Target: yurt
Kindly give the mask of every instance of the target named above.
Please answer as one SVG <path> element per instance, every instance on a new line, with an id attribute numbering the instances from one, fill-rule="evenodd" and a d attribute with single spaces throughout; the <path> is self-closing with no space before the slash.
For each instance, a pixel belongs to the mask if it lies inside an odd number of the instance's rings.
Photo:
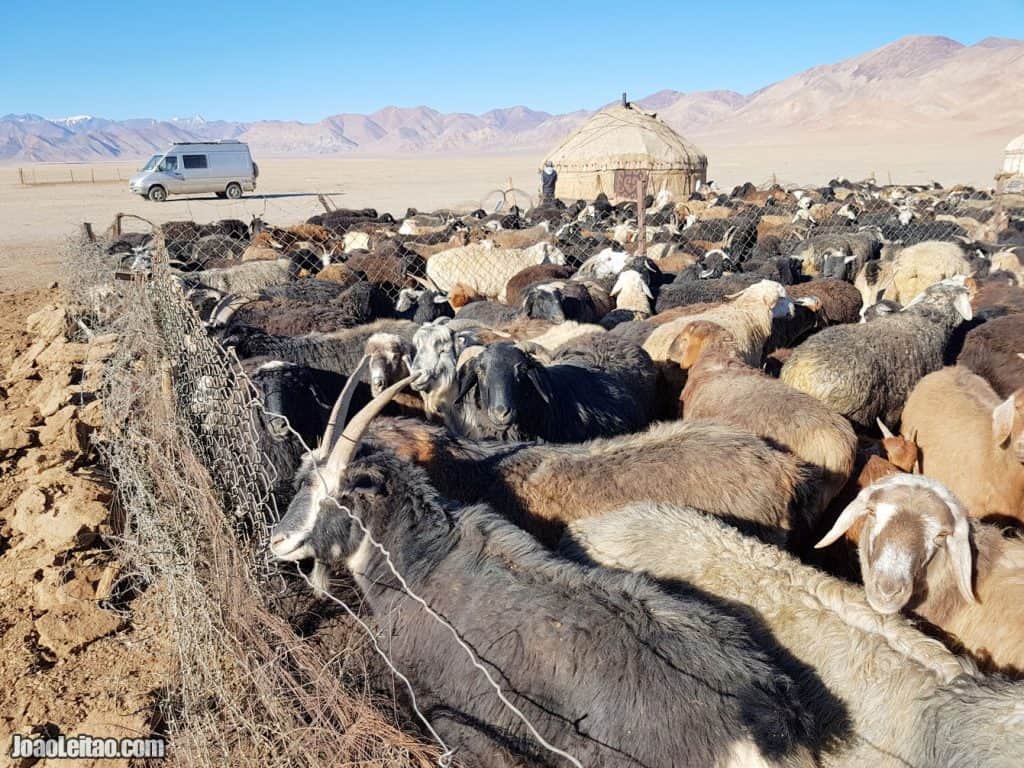
<path id="1" fill-rule="evenodd" d="M 1004 191 L 1017 193 L 1024 192 L 1024 134 L 1010 141 L 1005 150 L 1001 175 Z"/>
<path id="2" fill-rule="evenodd" d="M 707 158 L 702 151 L 677 133 L 653 114 L 625 102 L 597 113 L 558 146 L 546 159 L 552 162 L 558 174 L 556 193 L 562 199 L 592 199 L 602 192 L 611 200 L 636 199 L 638 178 L 647 174 L 649 193 L 656 194 L 663 189 L 670 190 L 678 201 L 693 192 L 698 182 L 706 182 Z"/>

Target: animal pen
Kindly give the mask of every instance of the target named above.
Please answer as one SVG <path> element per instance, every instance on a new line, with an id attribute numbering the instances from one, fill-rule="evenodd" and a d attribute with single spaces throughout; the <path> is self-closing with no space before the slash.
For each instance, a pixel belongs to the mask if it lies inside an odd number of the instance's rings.
<path id="1" fill-rule="evenodd" d="M 183 251 L 197 247 L 214 260 L 238 260 L 239 254 L 227 239 L 168 241 L 163 227 L 149 232 L 144 269 L 124 270 L 124 252 L 108 253 L 108 243 L 84 237 L 69 246 L 69 288 L 76 307 L 81 340 L 117 332 L 120 349 L 106 366 L 103 389 L 104 429 L 98 447 L 117 486 L 116 504 L 125 529 L 119 545 L 138 590 L 159 588 L 166 593 L 166 623 L 178 657 L 173 683 L 162 704 L 159 727 L 169 734 L 177 761 L 190 766 L 284 766 L 346 763 L 395 766 L 448 765 L 450 756 L 420 718 L 414 694 L 360 614 L 358 594 L 349 582 L 334 582 L 334 601 L 323 602 L 310 594 L 307 577 L 268 558 L 270 532 L 289 493 L 286 474 L 277 463 L 268 417 L 236 354 L 213 338 L 170 267 Z M 743 238 L 755 238 L 766 217 L 776 216 L 780 243 L 800 242 L 812 213 L 778 217 L 771 206 L 771 190 L 751 190 L 761 209 L 748 226 L 700 224 L 700 241 L 709 250 L 737 247 Z M 642 174 L 634 179 L 636 226 L 624 243 L 631 255 L 670 258 L 662 233 L 670 226 L 685 230 L 686 220 L 670 220 L 654 204 Z M 958 238 L 964 230 L 953 221 L 908 219 L 900 232 L 909 241 Z M 544 242 L 589 245 L 583 231 L 551 229 Z M 499 257 L 484 249 L 472 252 L 480 270 L 500 270 Z M 991 205 L 991 199 L 964 192 L 962 205 Z M 399 285 L 381 278 L 378 282 L 391 299 L 399 298 Z"/>

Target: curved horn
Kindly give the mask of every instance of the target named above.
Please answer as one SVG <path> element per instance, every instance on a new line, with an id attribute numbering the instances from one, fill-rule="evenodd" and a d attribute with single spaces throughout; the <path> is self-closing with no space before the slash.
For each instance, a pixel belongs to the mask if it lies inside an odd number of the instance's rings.
<path id="1" fill-rule="evenodd" d="M 894 436 L 890 429 L 886 425 L 880 418 L 876 418 L 876 423 L 884 438 L 889 439 L 893 438 Z"/>
<path id="2" fill-rule="evenodd" d="M 860 518 L 867 514 L 870 508 L 869 501 L 875 489 L 870 486 L 861 491 L 855 499 L 843 510 L 830 530 L 819 542 L 814 545 L 814 549 L 820 549 L 830 545 L 839 539 Z"/>
<path id="3" fill-rule="evenodd" d="M 339 422 L 344 425 L 349 407 L 356 388 L 369 364 L 369 355 L 364 355 L 356 369 L 349 377 L 332 410 L 320 445 L 328 452 L 332 449 L 335 439 L 335 434 Z"/>
<path id="4" fill-rule="evenodd" d="M 398 392 L 410 383 L 413 377 L 407 376 L 386 389 L 355 415 L 346 427 L 333 447 L 327 463 L 325 472 L 328 477 L 334 477 L 339 476 L 354 455 L 363 435 L 373 419 L 394 397 Z"/>
<path id="5" fill-rule="evenodd" d="M 239 309 L 255 300 L 254 296 L 247 294 L 228 294 L 219 301 L 211 313 L 208 323 L 211 328 L 223 328 L 229 323 L 233 316 Z"/>

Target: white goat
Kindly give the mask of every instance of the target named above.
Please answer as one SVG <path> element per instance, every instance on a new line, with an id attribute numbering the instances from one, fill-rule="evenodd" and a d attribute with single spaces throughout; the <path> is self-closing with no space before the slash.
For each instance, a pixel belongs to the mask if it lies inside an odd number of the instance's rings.
<path id="1" fill-rule="evenodd" d="M 984 766 L 989 768 L 1018 766 L 1024 734 L 1024 696 L 1020 685 L 982 677 L 968 660 L 958 658 L 899 616 L 882 616 L 872 611 L 858 588 L 804 565 L 783 551 L 744 535 L 715 518 L 693 509 L 653 504 L 637 504 L 604 515 L 575 521 L 567 534 L 589 559 L 606 566 L 641 571 L 683 589 L 695 588 L 750 612 L 747 617 L 782 645 L 780 656 L 789 656 L 804 697 L 817 698 L 823 765 L 848 768 Z"/>

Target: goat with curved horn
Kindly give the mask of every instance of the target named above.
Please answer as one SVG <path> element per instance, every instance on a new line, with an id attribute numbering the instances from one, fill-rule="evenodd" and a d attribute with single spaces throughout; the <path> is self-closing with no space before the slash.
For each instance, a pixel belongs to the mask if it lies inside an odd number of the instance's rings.
<path id="1" fill-rule="evenodd" d="M 276 558 L 287 561 L 296 561 L 315 556 L 314 538 L 324 524 L 321 518 L 321 509 L 325 501 L 337 494 L 345 469 L 355 454 L 363 436 L 372 421 L 400 390 L 410 383 L 412 377 L 406 377 L 387 388 L 357 413 L 336 439 L 337 423 L 344 419 L 355 385 L 347 386 L 348 396 L 343 392 L 336 404 L 320 448 L 310 452 L 295 478 L 297 491 L 282 519 L 275 525 L 271 535 L 270 548 Z M 358 380 L 358 371 L 350 378 L 350 383 Z M 314 569 L 314 573 L 323 576 L 323 569 Z"/>
<path id="2" fill-rule="evenodd" d="M 330 451 L 333 446 L 335 433 L 339 419 L 343 426 L 347 418 L 347 413 L 357 385 L 369 364 L 369 356 L 364 355 L 356 369 L 349 377 L 332 409 L 321 443 L 325 451 Z"/>
<path id="3" fill-rule="evenodd" d="M 362 437 L 368 428 L 372 420 L 383 410 L 396 394 L 411 382 L 412 376 L 407 376 L 389 387 L 357 413 L 347 425 L 331 450 L 325 470 L 332 475 L 341 473 L 354 455 Z"/>

